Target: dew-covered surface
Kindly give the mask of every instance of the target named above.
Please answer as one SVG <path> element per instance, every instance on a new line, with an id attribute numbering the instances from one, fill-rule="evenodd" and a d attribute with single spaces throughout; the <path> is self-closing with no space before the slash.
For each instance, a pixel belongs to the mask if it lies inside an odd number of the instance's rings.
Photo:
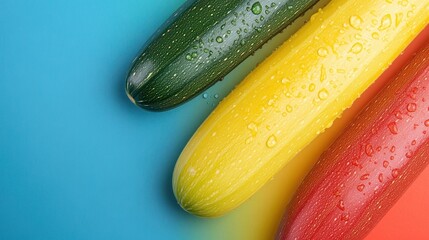
<path id="1" fill-rule="evenodd" d="M 287 216 L 287 223 L 283 227 L 281 239 L 360 239 L 364 237 L 393 205 L 429 162 L 429 126 L 428 122 L 429 116 L 429 44 L 417 56 L 370 104 L 323 155 L 297 192 L 297 198 L 293 202 Z"/>
<path id="2" fill-rule="evenodd" d="M 198 0 L 183 6 L 173 16 L 151 39 L 134 62 L 127 81 L 127 90 L 135 100 L 137 105 L 154 110 L 168 109 L 190 99 L 223 78 L 235 67 L 317 2 L 316 0 L 301 0 L 287 1 L 271 0 L 249 1 L 236 0 L 228 1 Z"/>
<path id="3" fill-rule="evenodd" d="M 427 10 L 427 4 L 419 2 L 411 2 L 405 5 L 401 2 L 389 3 L 382 1 L 376 1 L 366 4 L 350 1 L 346 3 L 333 2 L 310 19 L 310 23 L 278 50 L 241 83 L 215 110 L 188 144 L 177 163 L 174 178 L 176 195 L 184 208 L 198 215 L 213 216 L 222 214 L 234 208 L 248 198 L 277 173 L 286 163 L 319 134 L 329 127 L 336 118 L 383 72 L 425 25 L 427 20 L 417 16 Z M 385 29 L 385 15 L 401 16 Z M 334 11 L 343 11 L 342 15 L 335 15 Z M 189 174 L 189 169 L 195 170 L 197 174 Z M 373 38 L 374 33 L 378 33 L 380 38 Z M 360 22 L 359 18 L 366 20 Z"/>

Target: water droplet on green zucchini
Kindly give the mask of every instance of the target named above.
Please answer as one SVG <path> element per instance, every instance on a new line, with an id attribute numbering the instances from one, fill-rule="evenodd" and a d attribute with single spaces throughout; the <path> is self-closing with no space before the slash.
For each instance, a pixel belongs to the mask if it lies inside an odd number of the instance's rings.
<path id="1" fill-rule="evenodd" d="M 256 15 L 257 15 L 261 14 L 262 10 L 262 4 L 261 6 L 260 2 L 256 2 L 252 5 L 251 9 L 252 13 Z"/>

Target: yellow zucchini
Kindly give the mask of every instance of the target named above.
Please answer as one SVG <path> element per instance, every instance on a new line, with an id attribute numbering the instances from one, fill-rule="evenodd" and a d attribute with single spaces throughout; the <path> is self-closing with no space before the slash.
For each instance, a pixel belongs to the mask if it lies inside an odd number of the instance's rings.
<path id="1" fill-rule="evenodd" d="M 211 217 L 222 215 L 238 206 L 258 190 L 319 134 L 331 125 L 381 74 L 429 22 L 429 0 L 334 0 L 312 17 L 309 22 L 243 80 L 231 94 L 226 97 L 200 127 L 191 139 L 180 156 L 173 173 L 173 189 L 178 202 L 187 211 L 198 216 Z"/>

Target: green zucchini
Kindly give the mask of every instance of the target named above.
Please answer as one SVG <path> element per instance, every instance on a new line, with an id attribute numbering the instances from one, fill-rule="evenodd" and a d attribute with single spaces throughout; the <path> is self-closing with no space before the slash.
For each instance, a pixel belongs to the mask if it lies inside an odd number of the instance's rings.
<path id="1" fill-rule="evenodd" d="M 136 105 L 148 110 L 159 111 L 170 109 L 194 97 L 221 79 L 251 54 L 315 4 L 317 0 L 196 0 L 185 3 L 146 44 L 141 53 L 134 61 L 126 81 L 126 92 L 129 97 Z"/>

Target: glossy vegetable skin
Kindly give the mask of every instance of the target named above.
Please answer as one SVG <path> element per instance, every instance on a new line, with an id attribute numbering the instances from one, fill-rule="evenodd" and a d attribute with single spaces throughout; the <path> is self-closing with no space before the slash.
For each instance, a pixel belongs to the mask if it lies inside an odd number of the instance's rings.
<path id="1" fill-rule="evenodd" d="M 429 162 L 429 42 L 424 49 L 418 54 L 388 87 L 381 92 L 322 156 L 298 190 L 296 199 L 292 203 L 285 217 L 285 221 L 280 231 L 278 239 L 362 239 L 375 225 L 398 199 Z"/>
<path id="2" fill-rule="evenodd" d="M 424 27 L 429 21 L 429 2 L 417 0 L 404 2 L 379 0 L 371 1 L 349 0 L 333 0 L 292 37 L 254 70 L 230 95 L 226 97 L 200 127 L 184 149 L 176 165 L 173 177 L 173 188 L 178 201 L 184 209 L 196 215 L 210 217 L 222 215 L 236 207 L 251 196 L 268 181 L 300 151 L 322 132 L 372 84 Z"/>
<path id="3" fill-rule="evenodd" d="M 131 100 L 137 105 L 145 109 L 159 111 L 172 108 L 192 98 L 222 78 L 247 57 L 317 2 L 317 0 L 260 0 L 256 1 L 242 0 L 198 0 L 187 2 L 157 33 L 147 44 L 138 58 L 136 58 L 127 78 L 126 91 Z"/>

